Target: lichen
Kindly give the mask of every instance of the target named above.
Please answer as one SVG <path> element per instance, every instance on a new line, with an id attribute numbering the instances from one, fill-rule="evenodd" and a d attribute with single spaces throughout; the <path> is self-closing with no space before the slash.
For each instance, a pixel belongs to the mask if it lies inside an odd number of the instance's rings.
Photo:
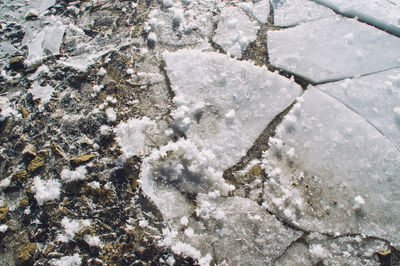
<path id="1" fill-rule="evenodd" d="M 30 260 L 34 255 L 36 251 L 37 247 L 37 243 L 34 243 L 28 242 L 20 251 L 19 259 L 21 263 L 24 263 Z"/>

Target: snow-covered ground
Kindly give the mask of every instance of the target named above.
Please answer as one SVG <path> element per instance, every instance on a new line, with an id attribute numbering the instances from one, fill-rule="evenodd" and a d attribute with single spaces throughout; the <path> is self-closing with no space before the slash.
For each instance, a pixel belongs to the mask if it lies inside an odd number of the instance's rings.
<path id="1" fill-rule="evenodd" d="M 105 1 L 3 0 L 0 4 L 0 198 L 0 258 L 1 265 L 29 264 L 74 265 L 155 263 L 165 265 L 394 265 L 400 262 L 400 92 L 400 1 L 338 0 L 215 0 Z"/>

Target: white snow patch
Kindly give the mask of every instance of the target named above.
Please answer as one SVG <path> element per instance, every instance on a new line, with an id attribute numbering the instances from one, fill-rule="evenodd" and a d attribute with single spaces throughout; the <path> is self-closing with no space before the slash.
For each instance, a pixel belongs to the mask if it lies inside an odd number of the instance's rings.
<path id="1" fill-rule="evenodd" d="M 259 23 L 265 24 L 267 21 L 268 17 L 270 13 L 270 4 L 268 0 L 262 0 L 254 1 L 250 0 L 252 1 L 234 3 L 236 4 L 235 5 L 239 7 L 244 11 L 251 17 L 255 18 Z"/>
<path id="2" fill-rule="evenodd" d="M 88 220 L 77 220 L 69 219 L 68 217 L 64 217 L 61 222 L 61 224 L 64 229 L 65 234 L 59 234 L 57 237 L 57 241 L 63 242 L 67 242 L 73 239 L 76 233 L 80 233 L 81 232 L 85 229 L 90 226 L 90 221 Z"/>
<path id="3" fill-rule="evenodd" d="M 115 112 L 113 108 L 107 108 L 105 111 L 107 117 L 107 121 L 112 122 L 116 121 L 117 117 L 117 113 Z"/>
<path id="4" fill-rule="evenodd" d="M 83 238 L 85 242 L 90 246 L 101 247 L 99 248 L 103 247 L 103 246 L 102 242 L 98 236 L 85 235 Z"/>
<path id="5" fill-rule="evenodd" d="M 8 230 L 8 226 L 5 224 L 1 224 L 0 227 L 0 232 L 3 233 L 4 233 Z"/>
<path id="6" fill-rule="evenodd" d="M 80 166 L 73 170 L 72 171 L 69 169 L 63 169 L 61 172 L 61 179 L 67 182 L 77 181 L 78 180 L 82 180 L 86 178 L 87 170 L 85 166 Z"/>
<path id="7" fill-rule="evenodd" d="M 43 205 L 43 203 L 47 201 L 51 201 L 59 198 L 60 192 L 60 188 L 61 184 L 57 181 L 52 179 L 47 180 L 43 180 L 38 176 L 36 176 L 33 182 L 32 192 L 36 193 L 35 194 L 35 198 L 37 201 L 39 205 Z"/>
<path id="8" fill-rule="evenodd" d="M 50 264 L 56 266 L 78 266 L 82 264 L 82 260 L 79 254 L 75 254 L 71 256 L 66 256 L 62 257 L 58 260 L 54 260 L 56 259 L 50 261 Z"/>

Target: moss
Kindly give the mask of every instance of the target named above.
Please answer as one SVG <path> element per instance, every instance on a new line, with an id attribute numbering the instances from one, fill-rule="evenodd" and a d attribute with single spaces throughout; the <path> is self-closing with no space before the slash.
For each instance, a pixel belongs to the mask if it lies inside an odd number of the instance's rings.
<path id="1" fill-rule="evenodd" d="M 19 204 L 20 207 L 24 209 L 29 206 L 29 200 L 26 196 L 26 198 L 22 199 Z"/>
<path id="2" fill-rule="evenodd" d="M 0 208 L 0 223 L 5 223 L 7 221 L 9 212 L 9 207 L 7 206 Z"/>
<path id="3" fill-rule="evenodd" d="M 39 168 L 43 166 L 45 161 L 44 162 L 44 158 L 41 156 L 37 156 L 31 160 L 28 165 L 27 168 L 28 173 L 32 174 L 34 172 Z"/>
<path id="4" fill-rule="evenodd" d="M 30 113 L 27 109 L 23 108 L 21 111 L 23 118 L 27 118 L 28 117 Z"/>
<path id="5" fill-rule="evenodd" d="M 93 158 L 97 156 L 96 155 L 92 153 L 91 154 L 83 155 L 75 157 L 70 159 L 70 161 L 72 164 L 79 165 L 85 163 L 89 161 Z"/>
<path id="6" fill-rule="evenodd" d="M 34 255 L 36 251 L 37 247 L 37 243 L 34 243 L 28 242 L 20 251 L 19 259 L 21 263 L 24 263 L 30 260 Z"/>
<path id="7" fill-rule="evenodd" d="M 263 170 L 259 164 L 256 165 L 250 169 L 249 173 L 250 175 L 259 176 L 263 175 L 264 171 Z"/>
<path id="8" fill-rule="evenodd" d="M 16 172 L 12 177 L 12 182 L 17 182 L 15 183 L 21 184 L 23 183 L 28 179 L 29 175 L 27 171 L 25 170 L 20 170 Z"/>

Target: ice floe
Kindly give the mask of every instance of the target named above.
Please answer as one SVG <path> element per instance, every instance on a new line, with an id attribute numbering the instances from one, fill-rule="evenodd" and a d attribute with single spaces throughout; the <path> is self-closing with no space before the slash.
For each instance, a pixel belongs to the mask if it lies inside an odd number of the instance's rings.
<path id="1" fill-rule="evenodd" d="M 270 138 L 271 149 L 264 154 L 263 166 L 269 177 L 264 186 L 264 206 L 295 224 L 312 231 L 335 233 L 358 233 L 388 239 L 394 246 L 399 246 L 400 242 L 398 223 L 392 223 L 400 218 L 399 198 L 400 152 L 392 143 L 364 118 L 334 98 L 315 88 L 310 88 L 289 113 L 278 128 L 276 138 Z M 289 155 L 291 148 L 293 152 Z"/>
<path id="2" fill-rule="evenodd" d="M 268 32 L 268 44 L 270 61 L 273 66 L 289 71 L 306 78 L 315 83 L 331 81 L 377 72 L 400 66 L 400 39 L 394 36 L 355 20 L 338 16 L 329 17 L 280 31 L 274 31 Z"/>
<path id="3" fill-rule="evenodd" d="M 256 41 L 256 35 L 258 31 L 259 27 L 255 22 L 251 21 L 249 17 L 238 7 L 225 7 L 221 12 L 218 24 L 213 40 L 216 43 L 226 52 L 234 57 L 240 58 L 250 42 Z"/>
<path id="4" fill-rule="evenodd" d="M 308 0 L 276 0 L 272 2 L 274 13 L 274 25 L 279 26 L 286 27 L 293 26 L 304 23 L 334 15 L 334 12 L 327 8 Z"/>

